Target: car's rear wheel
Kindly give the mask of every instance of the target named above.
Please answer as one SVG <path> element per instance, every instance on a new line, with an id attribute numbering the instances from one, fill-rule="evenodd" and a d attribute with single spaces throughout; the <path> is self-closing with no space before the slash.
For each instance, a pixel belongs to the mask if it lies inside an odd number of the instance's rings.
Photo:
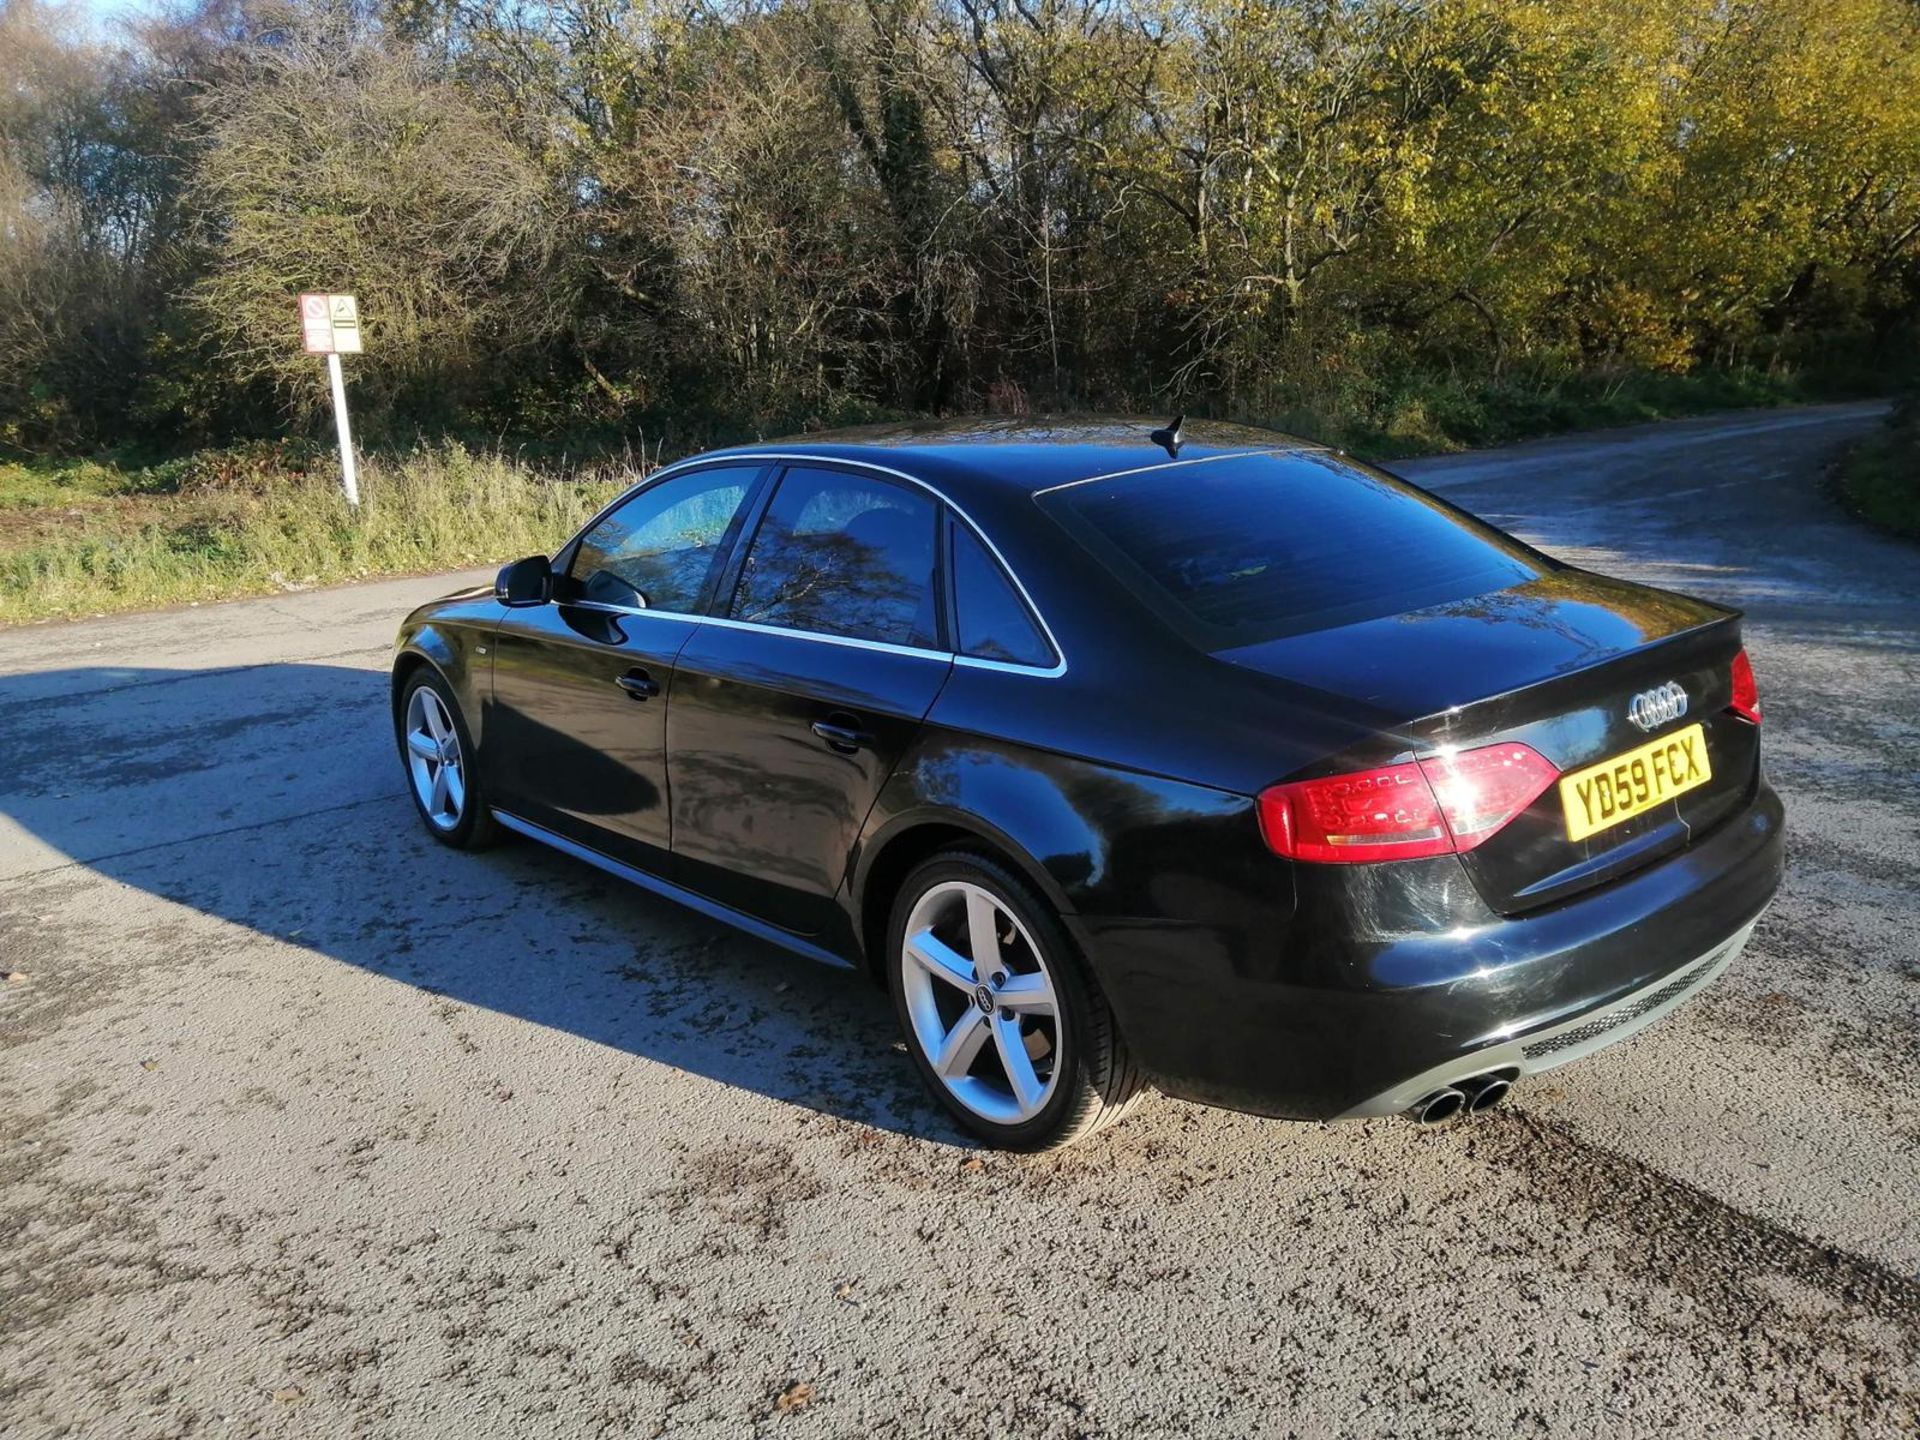
<path id="1" fill-rule="evenodd" d="M 424 824 L 434 838 L 457 849 L 477 849 L 493 842 L 498 830 L 486 805 L 476 773 L 470 736 L 450 687 L 435 671 L 423 665 L 409 678 L 396 711 L 397 738 L 412 797 Z"/>
<path id="2" fill-rule="evenodd" d="M 1060 920 L 1031 887 L 990 856 L 955 850 L 923 862 L 907 879 L 894 904 L 887 951 L 892 992 L 910 1054 L 928 1086 L 966 1129 L 998 1148 L 1041 1149 L 1072 1143 L 1126 1114 L 1146 1088 L 1114 1024 L 1111 1012 L 1084 969 Z"/>

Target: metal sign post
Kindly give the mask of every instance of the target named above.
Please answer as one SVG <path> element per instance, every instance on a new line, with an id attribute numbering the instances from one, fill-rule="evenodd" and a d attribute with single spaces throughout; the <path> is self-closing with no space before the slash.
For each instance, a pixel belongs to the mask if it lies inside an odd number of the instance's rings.
<path id="1" fill-rule="evenodd" d="M 341 463 L 343 492 L 350 507 L 357 507 L 359 503 L 356 465 L 347 407 L 342 366 L 337 352 L 329 352 L 326 357 Z"/>
<path id="2" fill-rule="evenodd" d="M 309 353 L 323 354 L 326 358 L 341 461 L 343 491 L 349 505 L 357 508 L 359 501 L 356 466 L 340 355 L 362 352 L 357 302 L 351 294 L 302 293 L 299 298 L 304 348 Z"/>

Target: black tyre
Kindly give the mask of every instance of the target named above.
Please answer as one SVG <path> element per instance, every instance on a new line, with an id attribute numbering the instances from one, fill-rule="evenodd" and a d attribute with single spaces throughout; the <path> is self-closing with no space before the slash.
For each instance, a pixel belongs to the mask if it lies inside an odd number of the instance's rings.
<path id="1" fill-rule="evenodd" d="M 409 790 L 424 826 L 435 839 L 454 848 L 471 850 L 486 847 L 498 838 L 498 828 L 486 804 L 477 773 L 470 734 L 451 688 L 437 671 L 423 664 L 406 680 L 394 712 L 396 739 Z"/>
<path id="2" fill-rule="evenodd" d="M 1112 1017 L 1057 915 L 1026 881 L 990 855 L 958 850 L 938 854 L 911 872 L 896 899 L 887 932 L 886 961 L 889 983 L 910 1056 L 931 1090 L 968 1131 L 997 1148 L 1035 1150 L 1067 1145 L 1124 1116 L 1147 1090 Z"/>

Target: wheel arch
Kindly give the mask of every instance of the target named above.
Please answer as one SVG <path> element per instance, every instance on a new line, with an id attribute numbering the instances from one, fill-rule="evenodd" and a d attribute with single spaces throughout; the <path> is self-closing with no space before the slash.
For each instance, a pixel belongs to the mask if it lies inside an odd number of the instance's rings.
<path id="1" fill-rule="evenodd" d="M 468 658 L 468 639 L 446 626 L 430 622 L 405 629 L 396 642 L 396 655 L 390 671 L 390 712 L 398 725 L 400 702 L 411 679 L 422 668 L 433 670 L 452 692 L 475 746 L 483 744 L 483 710 L 480 680 Z"/>
<path id="2" fill-rule="evenodd" d="M 406 686 L 416 672 L 424 668 L 440 670 L 428 656 L 420 650 L 404 650 L 397 655 L 392 667 L 390 685 L 390 709 L 397 715 Z M 445 678 L 443 669 L 440 674 Z"/>
<path id="3" fill-rule="evenodd" d="M 1035 895 L 1000 904 L 1029 910 L 1037 897 L 1043 912 L 1020 924 L 1054 932 L 1033 934 L 1038 958 L 1053 977 L 1056 1069 L 1038 1108 L 1001 1124 L 971 1101 L 960 1098 L 934 1068 L 926 1026 L 917 1017 L 912 984 L 888 986 L 912 1063 L 958 1122 L 995 1145 L 1019 1149 L 1046 1149 L 1069 1143 L 1125 1116 L 1151 1089 L 1151 1081 L 1132 1057 L 1105 995 L 1085 964 L 1085 940 L 1055 878 L 1009 837 L 990 833 L 986 825 L 936 815 L 905 821 L 891 830 L 867 869 L 864 916 L 869 932 L 881 936 L 866 947 L 869 971 L 886 984 L 884 925 L 899 906 L 903 883 L 922 860 L 955 852 L 979 858 L 1001 877 L 988 891 L 1031 888 Z M 1009 977 L 985 971 L 974 960 L 974 984 L 962 1007 L 971 1014 L 975 997 L 989 997 Z M 938 1028 L 948 1036 L 938 1048 L 943 1057 L 957 1029 L 944 1017 Z M 1019 1085 L 1009 1077 L 1008 1086 L 1018 1095 Z"/>
<path id="4" fill-rule="evenodd" d="M 1029 882 L 1065 921 L 1070 921 L 1071 907 L 1055 879 L 1018 842 L 972 815 L 936 810 L 898 816 L 863 846 L 854 873 L 855 916 L 864 968 L 872 979 L 885 984 L 886 928 L 903 882 L 919 864 L 945 850 L 964 850 L 982 854 L 1004 865 Z"/>

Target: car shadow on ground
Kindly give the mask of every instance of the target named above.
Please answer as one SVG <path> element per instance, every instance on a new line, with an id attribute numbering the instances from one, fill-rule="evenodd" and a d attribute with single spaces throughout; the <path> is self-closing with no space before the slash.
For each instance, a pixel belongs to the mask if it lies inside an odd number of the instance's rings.
<path id="1" fill-rule="evenodd" d="M 389 725 L 385 673 L 325 664 L 284 664 L 221 671 L 82 669 L 0 677 L 0 935 L 28 966 L 53 979 L 77 964 L 104 972 L 74 982 L 102 996 L 125 992 L 150 963 L 263 964 L 223 926 L 285 941 L 284 961 L 346 964 L 429 997 L 425 1043 L 460 1043 L 462 1007 L 476 1007 L 798 1106 L 943 1143 L 969 1143 L 921 1087 L 900 1044 L 889 1000 L 863 976 L 812 964 L 531 842 L 511 841 L 481 854 L 454 852 L 427 837 L 407 796 Z M 19 897 L 57 894 L 87 870 L 217 921 L 111 905 L 81 947 L 57 946 L 54 928 L 34 929 Z M 498 1052 L 487 1057 L 487 1083 L 512 1084 Z"/>

